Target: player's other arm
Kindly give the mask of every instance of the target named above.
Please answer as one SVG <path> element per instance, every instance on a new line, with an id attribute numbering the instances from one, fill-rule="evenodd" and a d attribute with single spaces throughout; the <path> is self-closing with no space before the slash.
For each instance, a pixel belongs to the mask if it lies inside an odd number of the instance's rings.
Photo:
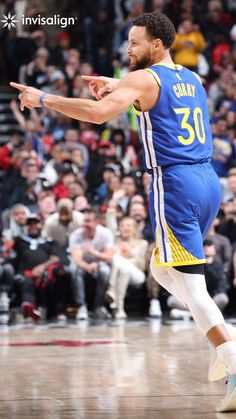
<path id="1" fill-rule="evenodd" d="M 139 70 L 129 74 L 125 78 L 121 80 L 116 90 L 105 97 L 98 102 L 88 99 L 67 98 L 49 94 L 45 95 L 44 100 L 44 106 L 66 115 L 72 118 L 87 122 L 101 124 L 111 119 L 120 113 L 128 109 L 128 107 L 136 101 L 142 102 L 147 95 L 151 97 L 157 85 L 152 75 L 148 72 L 144 70 Z M 18 96 L 21 101 L 21 107 L 22 111 L 26 107 L 36 107 L 40 106 L 40 97 L 43 92 L 39 90 L 14 83 L 11 83 L 12 86 L 17 88 L 23 92 Z"/>
<path id="2" fill-rule="evenodd" d="M 102 99 L 106 94 L 112 92 L 117 89 L 121 81 L 122 80 L 103 76 L 83 76 L 82 74 L 81 78 L 86 81 L 89 82 L 89 90 L 91 95 L 95 97 L 98 100 Z"/>

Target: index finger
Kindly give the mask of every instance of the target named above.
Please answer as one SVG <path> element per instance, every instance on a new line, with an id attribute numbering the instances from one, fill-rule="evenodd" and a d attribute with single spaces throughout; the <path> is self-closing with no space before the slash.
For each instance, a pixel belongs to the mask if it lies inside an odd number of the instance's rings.
<path id="1" fill-rule="evenodd" d="M 13 82 L 10 82 L 10 86 L 19 90 L 23 91 L 28 87 L 26 86 L 25 85 Z"/>
<path id="2" fill-rule="evenodd" d="M 101 80 L 101 76 L 89 76 L 83 75 L 80 77 L 84 80 L 91 81 L 97 81 Z"/>

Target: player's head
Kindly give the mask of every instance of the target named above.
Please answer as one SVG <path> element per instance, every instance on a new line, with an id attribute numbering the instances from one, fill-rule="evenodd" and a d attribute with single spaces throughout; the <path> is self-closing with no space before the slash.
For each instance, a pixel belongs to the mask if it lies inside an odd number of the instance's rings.
<path id="1" fill-rule="evenodd" d="M 127 52 L 129 58 L 131 71 L 145 68 L 153 64 L 163 54 L 164 50 L 168 50 L 171 46 L 175 38 L 175 29 L 173 24 L 166 15 L 158 12 L 152 13 L 145 13 L 136 17 L 133 21 L 133 25 L 129 33 L 129 42 Z"/>

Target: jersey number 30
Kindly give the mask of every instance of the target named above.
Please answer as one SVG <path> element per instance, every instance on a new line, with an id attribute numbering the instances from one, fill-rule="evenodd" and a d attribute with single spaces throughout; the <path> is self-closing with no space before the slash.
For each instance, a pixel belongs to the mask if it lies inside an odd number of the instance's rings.
<path id="1" fill-rule="evenodd" d="M 183 144 L 185 145 L 189 145 L 193 143 L 196 137 L 200 143 L 204 144 L 206 139 L 204 126 L 203 121 L 203 117 L 201 108 L 197 107 L 193 110 L 193 119 L 194 123 L 192 126 L 188 121 L 191 112 L 190 108 L 175 108 L 174 110 L 176 114 L 181 115 L 182 115 L 181 125 L 181 129 L 183 129 L 187 131 L 188 132 L 188 136 L 184 137 L 181 135 L 178 136 L 178 140 Z"/>

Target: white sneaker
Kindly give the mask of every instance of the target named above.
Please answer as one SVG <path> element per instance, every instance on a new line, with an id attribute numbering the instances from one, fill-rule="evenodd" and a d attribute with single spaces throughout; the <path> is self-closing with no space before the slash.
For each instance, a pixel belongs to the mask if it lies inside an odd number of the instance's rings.
<path id="1" fill-rule="evenodd" d="M 216 410 L 219 412 L 225 412 L 236 411 L 236 374 L 235 374 L 228 376 L 227 385 L 227 391 L 226 395 L 222 401 L 217 405 Z"/>
<path id="2" fill-rule="evenodd" d="M 176 320 L 190 320 L 192 318 L 191 313 L 187 310 L 174 309 L 170 310 L 170 318 Z"/>
<path id="3" fill-rule="evenodd" d="M 150 302 L 149 312 L 149 316 L 152 317 L 158 318 L 162 317 L 162 313 L 160 304 L 159 300 L 156 299 L 152 299 Z"/>
<path id="4" fill-rule="evenodd" d="M 7 313 L 3 314 L 0 314 L 0 323 L 1 325 L 5 325 L 8 324 L 9 320 L 9 314 Z"/>
<path id="5" fill-rule="evenodd" d="M 214 361 L 209 360 L 211 361 L 210 362 L 208 370 L 208 380 L 211 382 L 219 380 L 226 376 L 226 368 L 224 364 L 219 360 L 218 356 L 216 356 Z"/>
<path id="6" fill-rule="evenodd" d="M 115 314 L 115 319 L 119 320 L 122 319 L 126 319 L 127 317 L 127 315 L 123 309 L 118 309 Z"/>
<path id="7" fill-rule="evenodd" d="M 210 356 L 208 372 L 208 379 L 210 382 L 219 380 L 223 378 L 227 375 L 225 365 L 220 361 L 215 349 L 211 350 L 210 351 Z M 231 325 L 226 323 L 225 326 L 232 340 L 236 342 L 236 328 Z"/>
<path id="8" fill-rule="evenodd" d="M 76 314 L 76 320 L 87 320 L 88 318 L 88 313 L 87 308 L 84 304 L 83 306 L 79 307 Z"/>
<path id="9" fill-rule="evenodd" d="M 60 323 L 66 322 L 67 320 L 67 318 L 65 314 L 63 313 L 58 313 L 57 316 L 57 321 Z"/>

